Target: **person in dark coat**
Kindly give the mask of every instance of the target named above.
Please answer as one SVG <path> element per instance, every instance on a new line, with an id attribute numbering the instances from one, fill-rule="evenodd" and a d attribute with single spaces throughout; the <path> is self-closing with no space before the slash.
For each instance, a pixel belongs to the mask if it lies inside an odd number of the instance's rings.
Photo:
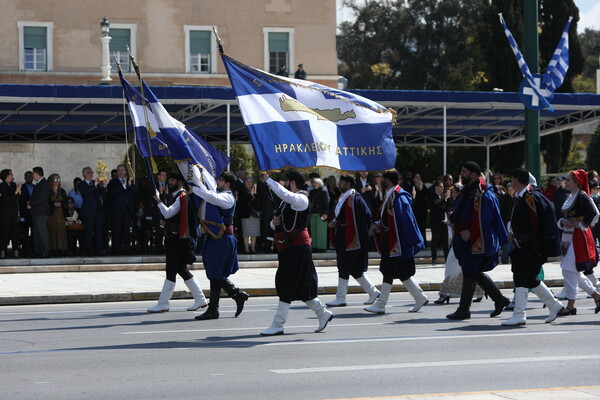
<path id="1" fill-rule="evenodd" d="M 104 180 L 96 185 L 93 179 L 93 171 L 91 167 L 85 167 L 82 172 L 84 179 L 79 185 L 79 189 L 83 199 L 83 204 L 81 212 L 82 220 L 84 224 L 84 251 L 87 256 L 95 255 L 102 255 L 106 254 L 103 238 L 103 215 L 104 209 L 103 205 L 106 189 L 104 186 Z"/>
<path id="2" fill-rule="evenodd" d="M 438 246 L 442 246 L 445 261 L 447 259 L 449 250 L 448 245 L 448 231 L 446 223 L 445 225 L 446 213 L 446 203 L 450 196 L 450 191 L 445 189 L 443 183 L 437 180 L 434 184 L 434 190 L 430 195 L 428 199 L 429 216 L 432 239 L 430 244 L 432 260 L 432 264 L 437 264 L 437 252 Z"/>
<path id="3" fill-rule="evenodd" d="M 417 224 L 412 207 L 412 196 L 400 186 L 400 174 L 395 170 L 390 170 L 383 173 L 383 176 L 387 190 L 382 209 L 375 215 L 375 220 L 370 229 L 371 235 L 375 237 L 381 257 L 379 269 L 383 276 L 380 295 L 371 306 L 365 307 L 363 310 L 377 314 L 383 314 L 390 295 L 394 279 L 400 279 L 415 301 L 415 306 L 408 312 L 417 312 L 430 301 L 413 277 L 416 271 L 414 256 L 424 248 L 423 239 Z"/>
<path id="4" fill-rule="evenodd" d="M 556 216 L 557 220 L 562 217 L 561 213 L 561 209 L 567 198 L 569 197 L 570 193 L 565 187 L 566 176 L 560 176 L 559 186 L 554 190 L 554 204 Z"/>
<path id="5" fill-rule="evenodd" d="M 50 191 L 48 180 L 44 176 L 44 172 L 42 167 L 35 167 L 33 170 L 33 177 L 36 183 L 28 206 L 32 215 L 32 227 L 34 251 L 35 256 L 41 258 L 48 257 L 49 253 L 49 238 L 47 222 L 49 213 L 49 206 L 48 202 Z"/>
<path id="6" fill-rule="evenodd" d="M 553 294 L 545 284 L 538 277 L 543 265 L 549 256 L 557 256 L 560 252 L 560 235 L 556 222 L 554 206 L 542 193 L 540 189 L 529 184 L 529 172 L 523 168 L 516 168 L 511 175 L 511 184 L 515 191 L 515 198 L 509 224 L 509 240 L 513 242 L 515 247 L 511 254 L 513 276 L 515 287 L 514 312 L 512 317 L 502 322 L 504 326 L 526 325 L 526 313 L 527 299 L 529 290 L 536 294 L 544 304 L 548 307 L 549 315 L 545 322 L 549 323 L 555 320 L 560 312 L 564 309 L 563 304 L 554 298 Z"/>
<path id="7" fill-rule="evenodd" d="M 428 189 L 422 180 L 421 175 L 417 173 L 414 175 L 413 182 L 413 208 L 418 225 L 424 240 L 425 247 L 427 246 L 426 233 L 426 229 L 428 213 L 428 199 L 429 191 Z M 379 209 L 375 207 L 375 201 L 374 203 L 374 209 Z"/>
<path id="8" fill-rule="evenodd" d="M 373 203 L 374 189 L 372 181 L 368 178 L 368 172 L 362 170 L 356 180 L 356 184 L 354 188 L 361 195 L 371 211 L 372 214 L 374 214 L 378 211 L 374 209 Z"/>
<path id="9" fill-rule="evenodd" d="M 273 230 L 270 226 L 270 222 L 274 216 L 274 211 L 278 208 L 280 200 L 277 196 L 275 196 L 270 188 L 266 183 L 266 175 L 262 175 L 257 184 L 257 202 L 260 207 L 260 228 L 261 236 L 259 246 L 262 252 L 269 253 L 273 252 Z"/>
<path id="10" fill-rule="evenodd" d="M 127 170 L 125 165 L 121 164 L 117 166 L 117 177 L 113 179 L 108 183 L 107 190 L 107 195 L 110 199 L 112 223 L 112 253 L 116 255 L 129 254 L 131 249 L 130 244 L 131 223 L 135 205 L 134 201 L 137 193 L 137 188 L 132 178 L 127 176 Z"/>
<path id="11" fill-rule="evenodd" d="M 33 174 L 31 170 L 24 173 L 24 179 L 25 181 L 22 186 L 19 198 L 19 213 L 20 217 L 19 219 L 20 241 L 22 248 L 21 256 L 30 257 L 33 253 L 32 228 L 32 219 L 31 212 L 28 206 L 34 188 L 33 181 Z"/>
<path id="12" fill-rule="evenodd" d="M 326 250 L 328 246 L 328 219 L 330 198 L 328 189 L 324 185 L 323 181 L 318 177 L 313 177 L 311 180 L 312 189 L 309 193 L 310 211 L 309 226 L 309 230 L 312 241 L 313 252 L 321 252 Z"/>
<path id="13" fill-rule="evenodd" d="M 485 272 L 490 271 L 498 265 L 498 254 L 500 246 L 507 240 L 507 232 L 501 218 L 498 200 L 492 189 L 481 177 L 481 170 L 478 164 L 472 161 L 468 161 L 461 167 L 461 175 L 464 186 L 456 200 L 452 215 L 453 231 L 452 246 L 463 272 L 463 283 L 459 307 L 454 313 L 447 315 L 448 319 L 461 320 L 471 318 L 470 308 L 476 284 L 483 288 L 495 303 L 495 308 L 490 317 L 498 316 L 510 302 L 500 291 L 493 281 Z"/>
<path id="14" fill-rule="evenodd" d="M 21 191 L 22 185 L 17 185 L 14 181 L 13 172 L 9 169 L 5 169 L 0 172 L 0 180 L 3 180 L 0 184 L 0 258 L 6 257 L 8 242 L 11 241 L 15 259 L 19 256 L 19 236 L 18 213 L 19 210 L 18 197 Z"/>
<path id="15" fill-rule="evenodd" d="M 350 175 L 342 175 L 339 180 L 339 184 L 342 194 L 334 210 L 334 218 L 328 225 L 335 230 L 335 246 L 337 258 L 337 265 L 339 277 L 335 300 L 325 304 L 329 306 L 346 306 L 346 297 L 350 275 L 352 275 L 370 297 L 364 304 L 369 305 L 374 302 L 380 293 L 364 273 L 368 270 L 369 230 L 372 219 L 372 215 L 362 196 L 355 191 L 355 179 Z"/>
<path id="16" fill-rule="evenodd" d="M 303 66 L 302 62 L 301 64 L 298 64 L 298 68 L 295 73 L 294 76 L 295 79 L 299 79 L 304 80 L 306 79 L 306 73 L 303 67 Z"/>

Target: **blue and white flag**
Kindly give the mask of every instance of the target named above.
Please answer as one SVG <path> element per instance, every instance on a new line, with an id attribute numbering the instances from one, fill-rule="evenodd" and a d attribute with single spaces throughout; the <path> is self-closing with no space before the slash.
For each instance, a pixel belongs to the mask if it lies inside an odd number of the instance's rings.
<path id="1" fill-rule="evenodd" d="M 181 173 L 188 183 L 193 186 L 204 184 L 211 190 L 216 190 L 216 180 L 229 163 L 228 157 L 197 136 L 181 122 L 171 117 L 163 106 L 143 80 L 144 102 L 141 94 L 118 72 L 128 103 L 131 116 L 134 123 L 136 135 L 136 144 L 142 157 L 161 155 L 171 156 L 177 164 Z M 190 196 L 197 210 L 200 221 L 207 231 L 215 237 L 219 237 L 223 234 L 222 219 L 216 206 L 203 201 L 193 193 Z"/>
<path id="2" fill-rule="evenodd" d="M 136 145 L 142 157 L 159 156 L 171 156 L 176 163 L 187 161 L 202 168 L 207 170 L 215 180 L 226 167 L 230 159 L 198 136 L 181 122 L 171 117 L 144 81 L 144 89 L 145 103 L 142 99 L 142 95 L 123 76 L 119 70 L 120 79 L 127 100 L 136 135 Z"/>
<path id="3" fill-rule="evenodd" d="M 221 54 L 233 88 L 261 170 L 273 170 L 288 167 L 298 168 L 324 166 L 347 171 L 374 171 L 395 168 L 396 148 L 392 136 L 392 111 L 366 98 L 311 82 L 281 77 L 249 67 L 223 54 Z"/>
<path id="4" fill-rule="evenodd" d="M 569 67 L 569 30 L 573 17 L 570 17 L 560 39 L 558 44 L 545 72 L 543 77 L 543 81 L 547 89 L 552 93 L 561 86 L 563 82 Z"/>
<path id="5" fill-rule="evenodd" d="M 508 28 L 505 22 L 501 13 L 500 12 L 499 17 L 504 29 L 504 32 L 509 42 L 511 48 L 516 58 L 521 72 L 524 77 L 536 96 L 537 96 L 544 106 L 551 111 L 555 111 L 554 110 L 544 95 L 541 93 L 539 84 L 537 84 L 532 75 L 528 66 L 512 34 Z"/>

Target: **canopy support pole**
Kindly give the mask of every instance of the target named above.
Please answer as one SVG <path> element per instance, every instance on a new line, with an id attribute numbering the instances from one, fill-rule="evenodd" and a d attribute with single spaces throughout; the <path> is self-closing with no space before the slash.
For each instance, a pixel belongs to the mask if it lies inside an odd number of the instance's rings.
<path id="1" fill-rule="evenodd" d="M 444 105 L 443 110 L 443 175 L 447 175 L 447 112 L 446 105 Z"/>
<path id="2" fill-rule="evenodd" d="M 227 113 L 227 137 L 226 142 L 227 150 L 226 148 L 227 153 L 227 157 L 230 158 L 231 154 L 231 114 L 230 107 L 231 107 L 230 103 L 227 103 L 226 107 Z M 230 172 L 231 170 L 231 164 L 230 162 L 227 166 L 227 171 Z"/>

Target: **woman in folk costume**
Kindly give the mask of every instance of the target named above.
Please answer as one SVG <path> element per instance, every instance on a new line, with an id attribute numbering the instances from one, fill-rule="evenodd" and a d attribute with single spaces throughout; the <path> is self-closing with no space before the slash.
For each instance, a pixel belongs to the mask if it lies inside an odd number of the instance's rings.
<path id="1" fill-rule="evenodd" d="M 565 290 L 568 302 L 566 309 L 558 315 L 576 315 L 575 301 L 578 286 L 593 297 L 596 304 L 595 313 L 600 312 L 600 294 L 589 280 L 582 272 L 589 270 L 598 264 L 598 253 L 594 243 L 591 227 L 595 225 L 598 219 L 599 212 L 589 195 L 589 185 L 587 173 L 581 169 L 569 172 L 566 181 L 566 187 L 571 193 L 561 208 L 562 217 L 558 222 L 558 226 L 563 230 L 562 241 L 562 248 L 564 256 L 561 262 Z"/>
<path id="2" fill-rule="evenodd" d="M 318 278 L 312 258 L 311 239 L 307 228 L 310 211 L 308 194 L 304 189 L 305 183 L 304 178 L 299 172 L 292 170 L 287 173 L 289 184 L 289 190 L 270 178 L 265 181 L 276 196 L 280 198 L 282 202 L 270 226 L 275 230 L 274 237 L 278 250 L 278 267 L 275 278 L 275 284 L 279 301 L 276 314 L 270 327 L 259 333 L 263 336 L 281 335 L 285 332 L 283 327 L 286 322 L 291 302 L 297 300 L 303 301 L 316 315 L 319 324 L 315 332 L 322 332 L 334 315 L 321 302 L 317 296 Z"/>
<path id="3" fill-rule="evenodd" d="M 375 238 L 381 256 L 380 265 L 380 271 L 383 275 L 383 281 L 380 294 L 374 304 L 363 309 L 366 311 L 378 314 L 384 314 L 386 305 L 390 295 L 394 278 L 400 279 L 415 301 L 415 306 L 408 312 L 416 312 L 429 301 L 423 291 L 413 278 L 415 271 L 414 255 L 424 248 L 424 241 L 412 210 L 412 196 L 398 185 L 399 173 L 395 170 L 389 170 L 382 175 L 388 189 L 376 222 L 371 226 L 371 232 Z"/>
<path id="4" fill-rule="evenodd" d="M 354 188 L 356 180 L 350 175 L 342 175 L 339 180 L 339 184 L 342 194 L 334 210 L 335 217 L 328 225 L 335 230 L 335 247 L 337 255 L 337 265 L 339 277 L 335 301 L 327 302 L 326 306 L 335 307 L 346 306 L 346 297 L 350 275 L 352 275 L 370 297 L 364 304 L 369 305 L 373 303 L 380 293 L 365 274 L 368 267 L 369 228 L 372 220 L 371 211 L 362 197 Z"/>
<path id="5" fill-rule="evenodd" d="M 494 317 L 499 315 L 510 302 L 500 291 L 493 281 L 485 272 L 490 271 L 498 265 L 498 254 L 500 247 L 507 239 L 507 232 L 500 215 L 498 200 L 489 186 L 480 176 L 481 170 L 478 164 L 472 161 L 463 163 L 461 170 L 461 176 L 464 186 L 456 200 L 452 215 L 453 231 L 452 246 L 463 272 L 463 286 L 459 306 L 455 312 L 447 315 L 447 319 L 458 320 L 463 320 L 471 317 L 470 308 L 476 284 L 482 287 L 495 303 L 495 309 L 489 316 Z"/>

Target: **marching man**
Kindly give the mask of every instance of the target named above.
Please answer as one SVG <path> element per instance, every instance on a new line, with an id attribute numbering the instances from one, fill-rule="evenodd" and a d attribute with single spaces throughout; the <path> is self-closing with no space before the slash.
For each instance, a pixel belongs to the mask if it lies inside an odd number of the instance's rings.
<path id="1" fill-rule="evenodd" d="M 315 332 L 322 332 L 334 315 L 321 302 L 317 296 L 318 280 L 316 271 L 312 258 L 311 240 L 307 228 L 310 212 L 310 206 L 304 178 L 298 171 L 288 171 L 289 190 L 285 188 L 269 177 L 266 182 L 276 196 L 283 200 L 271 224 L 275 232 L 274 237 L 278 250 L 278 267 L 275 279 L 276 290 L 279 298 L 277 312 L 270 327 L 260 333 L 264 336 L 280 335 L 284 333 L 283 326 L 286 322 L 291 301 L 301 300 L 316 314 L 319 324 Z"/>
<path id="2" fill-rule="evenodd" d="M 371 306 L 363 308 L 367 311 L 377 314 L 384 314 L 386 305 L 391 292 L 393 281 L 396 278 L 400 279 L 415 301 L 415 306 L 408 312 L 418 312 L 422 306 L 426 305 L 429 301 L 421 288 L 412 277 L 415 273 L 415 264 L 414 257 L 424 246 L 424 241 L 412 210 L 412 196 L 398 185 L 399 173 L 395 170 L 390 170 L 383 173 L 383 177 L 387 190 L 384 201 L 377 217 L 377 221 L 371 226 L 371 233 L 375 238 L 381 256 L 380 265 L 380 271 L 383 275 L 383 281 L 380 295 Z"/>
<path id="3" fill-rule="evenodd" d="M 553 322 L 564 308 L 562 303 L 554 298 L 552 293 L 549 289 L 538 277 L 543 264 L 547 261 L 547 256 L 557 256 L 560 252 L 560 238 L 553 204 L 544 196 L 539 189 L 529 184 L 529 172 L 523 168 L 517 168 L 512 173 L 511 183 L 515 191 L 515 200 L 509 225 L 509 239 L 516 245 L 511 254 L 512 269 L 515 287 L 514 312 L 512 317 L 502 322 L 504 326 L 526 325 L 526 308 L 529 289 L 536 294 L 548 308 L 550 313 L 545 323 Z"/>
<path id="4" fill-rule="evenodd" d="M 180 173 L 172 173 L 168 180 L 170 194 L 166 199 L 167 204 L 160 201 L 160 193 L 156 189 L 154 197 L 157 202 L 159 209 L 165 220 L 165 225 L 166 278 L 157 304 L 146 310 L 151 313 L 165 312 L 169 311 L 169 302 L 175 289 L 177 273 L 181 276 L 194 297 L 195 301 L 193 305 L 187 308 L 188 311 L 194 311 L 207 306 L 207 302 L 199 284 L 188 268 L 196 259 L 195 254 L 196 241 L 198 237 L 196 214 L 191 210 L 189 197 L 183 189 L 184 180 Z"/>
<path id="5" fill-rule="evenodd" d="M 372 220 L 371 212 L 363 198 L 354 188 L 356 180 L 350 175 L 342 175 L 339 179 L 339 186 L 342 193 L 335 208 L 335 219 L 329 223 L 329 227 L 335 229 L 335 247 L 337 255 L 337 264 L 339 277 L 335 301 L 327 302 L 326 306 L 335 307 L 346 306 L 346 297 L 350 274 L 354 277 L 369 296 L 368 300 L 363 304 L 370 305 L 374 302 L 380 293 L 364 273 L 368 270 L 368 261 L 369 228 Z"/>

